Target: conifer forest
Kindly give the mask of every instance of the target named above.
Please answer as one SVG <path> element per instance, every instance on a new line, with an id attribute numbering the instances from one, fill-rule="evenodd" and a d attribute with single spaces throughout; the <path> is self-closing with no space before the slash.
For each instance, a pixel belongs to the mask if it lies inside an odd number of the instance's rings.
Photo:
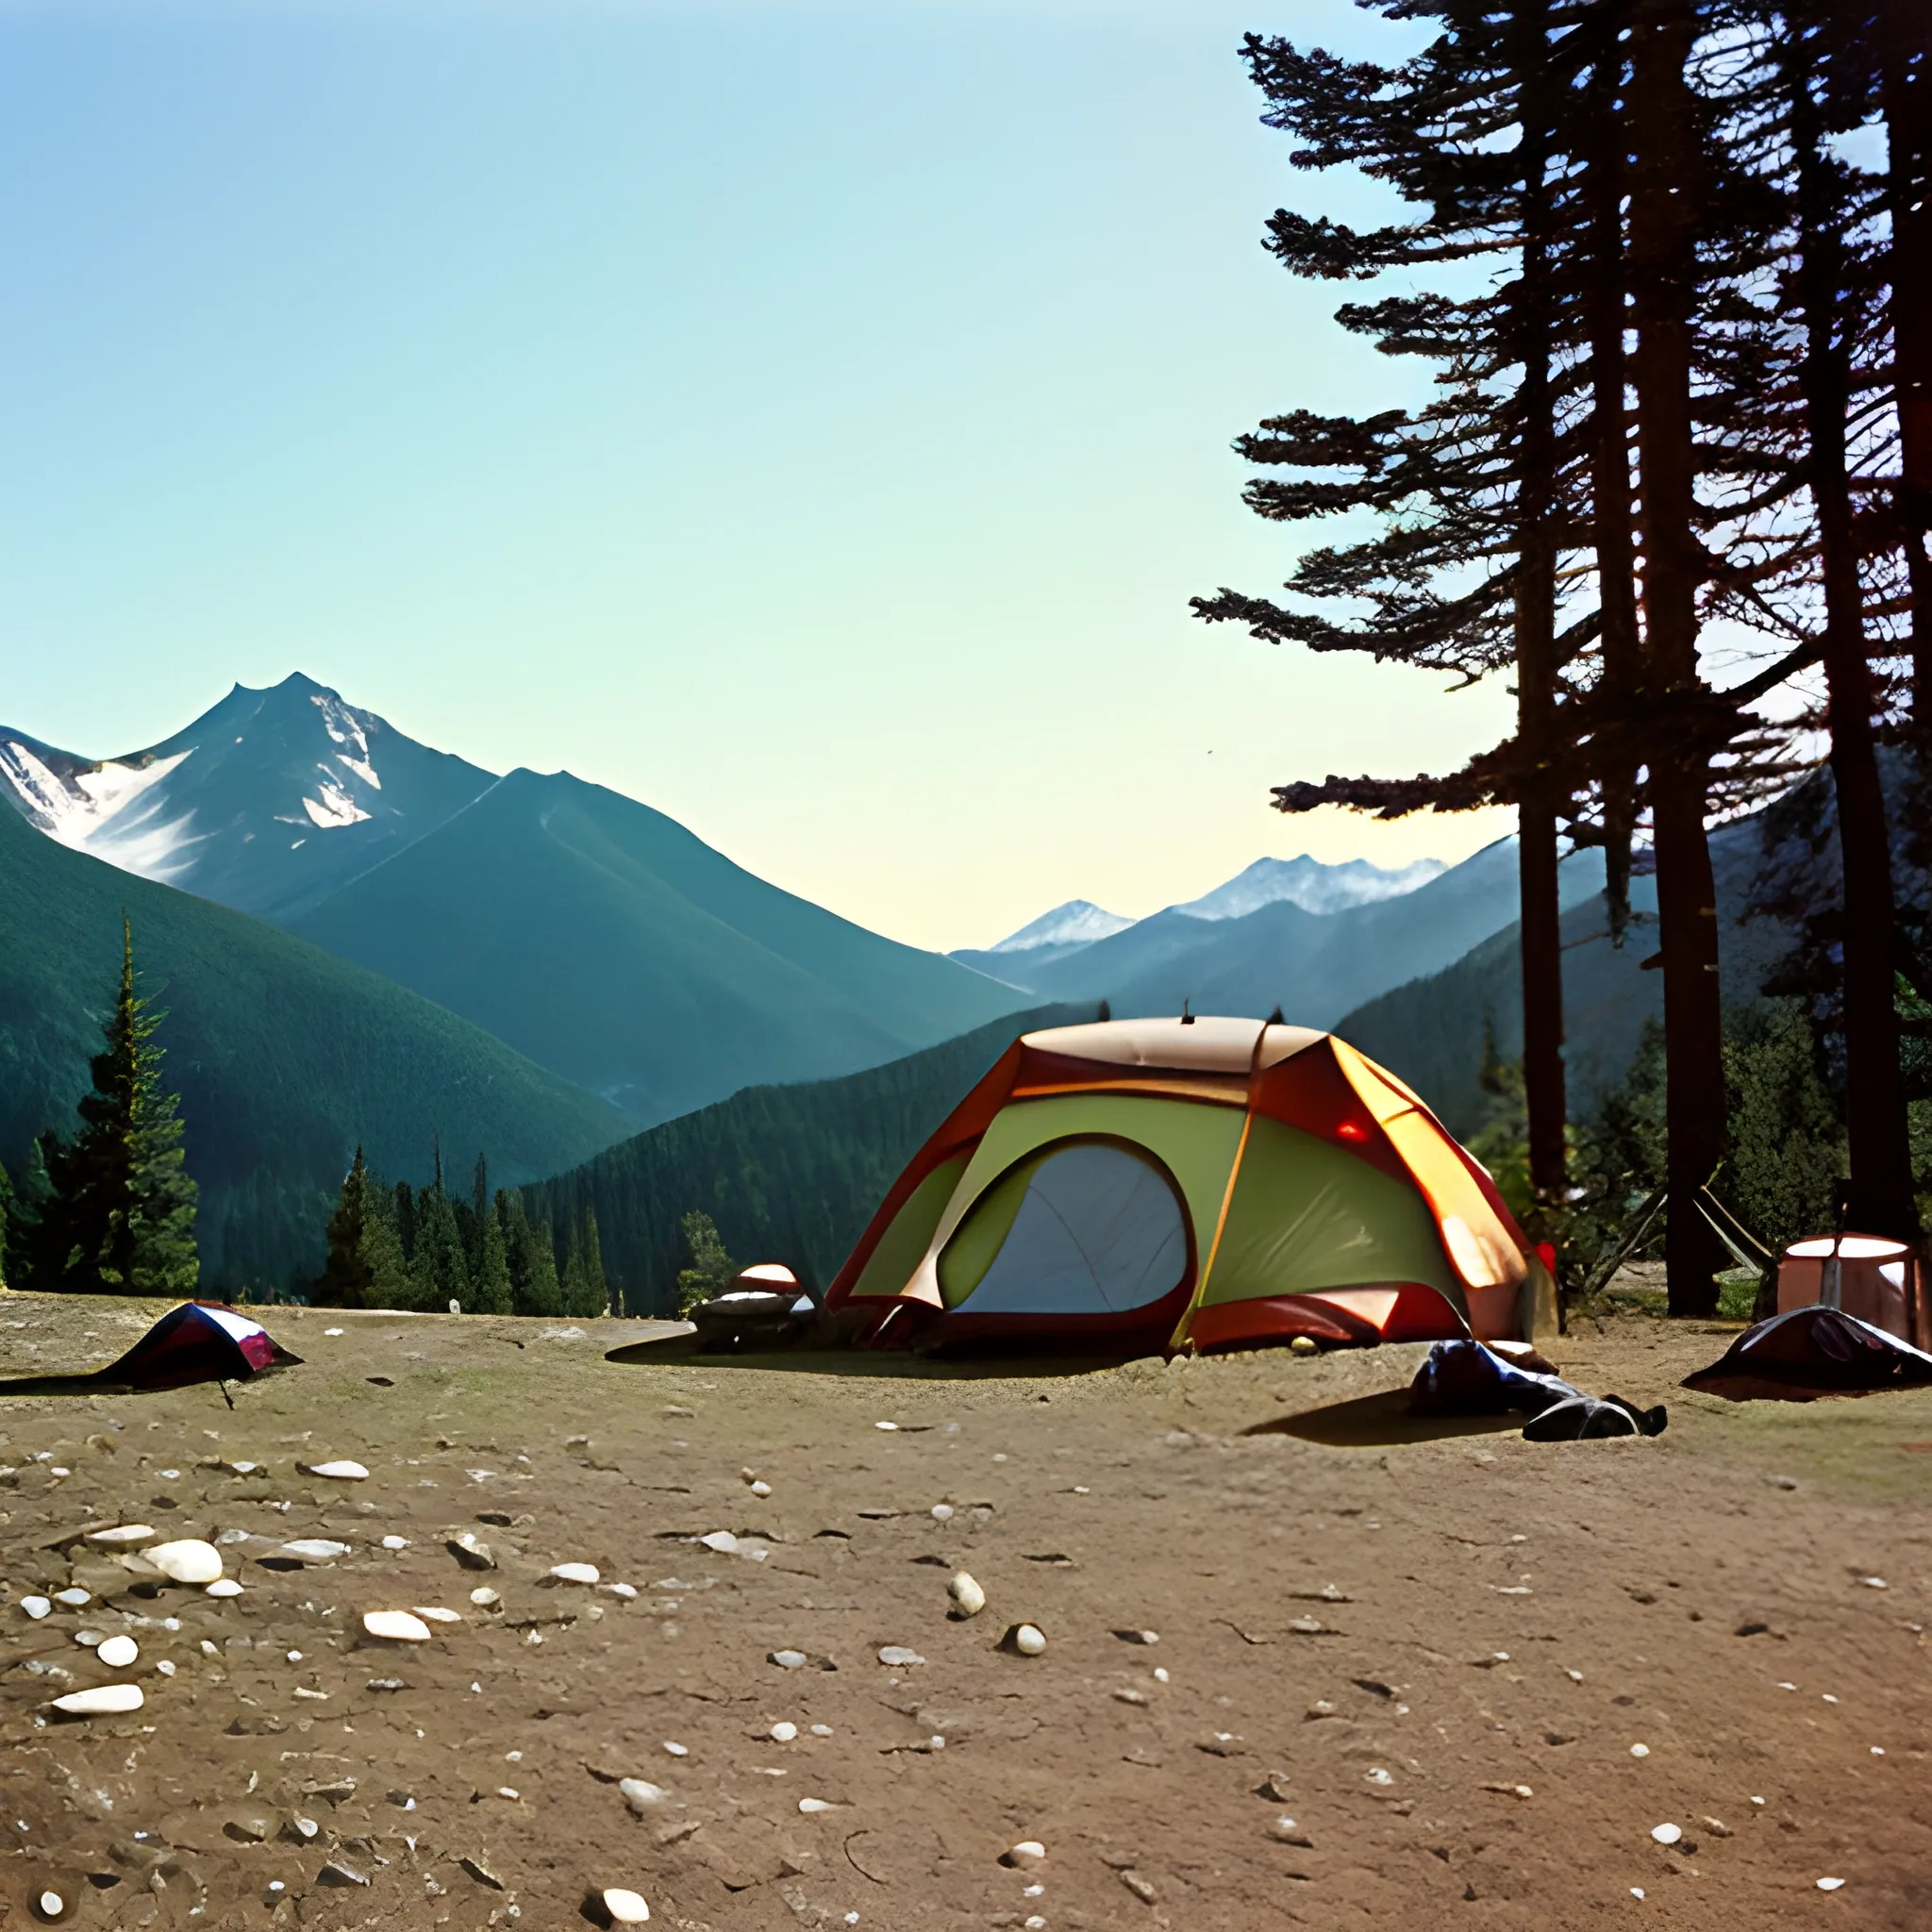
<path id="1" fill-rule="evenodd" d="M 1338 326 L 1428 370 L 1428 400 L 1349 417 L 1294 404 L 1241 438 L 1252 510 L 1287 525 L 1347 518 L 1344 536 L 1301 555 L 1280 595 L 1228 589 L 1194 601 L 1199 617 L 1313 652 L 1357 651 L 1467 682 L 1505 678 L 1515 698 L 1515 729 L 1454 772 L 1334 774 L 1276 789 L 1285 814 L 1337 805 L 1385 818 L 1512 804 L 1521 827 L 1523 1062 L 1529 1183 L 1546 1220 L 1558 1221 L 1572 1184 L 1557 878 L 1566 845 L 1602 848 L 1611 939 L 1661 975 L 1668 1195 L 1689 1201 L 1724 1165 L 1730 1132 L 1710 829 L 1821 764 L 1829 772 L 1827 890 L 1797 908 L 1804 938 L 1783 991 L 1811 997 L 1842 1092 L 1849 1157 L 1840 1224 L 1915 1239 L 1907 1074 L 1925 979 L 1924 708 L 1932 698 L 1932 9 L 1918 0 L 1772 5 L 1769 0 L 1613 0 L 1491 7 L 1397 0 L 1375 10 L 1435 29 L 1427 48 L 1395 66 L 1342 59 L 1285 38 L 1250 34 L 1242 57 L 1307 190 L 1268 222 L 1266 246 L 1291 275 L 1339 285 L 1389 279 L 1335 312 Z M 1672 1214 L 1666 1242 L 1673 1312 L 1712 1313 L 1723 1250 L 1704 1216 Z M 1360 169 L 1400 196 L 1401 218 L 1357 230 L 1322 213 L 1324 170 Z M 1628 883 L 1654 870 L 1656 914 L 1633 914 Z"/>

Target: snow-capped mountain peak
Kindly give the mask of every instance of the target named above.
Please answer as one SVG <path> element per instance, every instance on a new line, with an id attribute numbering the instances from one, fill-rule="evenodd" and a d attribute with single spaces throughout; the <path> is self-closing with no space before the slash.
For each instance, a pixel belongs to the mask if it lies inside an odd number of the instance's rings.
<path id="1" fill-rule="evenodd" d="M 1103 939 L 1135 923 L 1084 900 L 1074 900 L 1054 908 L 987 950 L 1000 954 L 1023 952 L 1048 945 L 1080 945 Z"/>
<path id="2" fill-rule="evenodd" d="M 1311 913 L 1327 914 L 1359 905 L 1399 896 L 1420 888 L 1448 869 L 1442 860 L 1421 859 L 1400 869 L 1384 869 L 1361 858 L 1328 864 L 1303 854 L 1292 859 L 1261 858 L 1222 886 L 1193 901 L 1176 905 L 1168 909 L 1202 920 L 1240 919 L 1273 902 L 1288 901 Z"/>
<path id="3" fill-rule="evenodd" d="M 337 693 L 298 674 L 262 691 L 239 685 L 187 729 L 145 751 L 92 761 L 0 729 L 0 794 L 50 837 L 121 867 L 258 913 L 291 911 L 429 832 L 484 791 L 493 775 L 408 740 L 377 716 L 349 705 Z"/>

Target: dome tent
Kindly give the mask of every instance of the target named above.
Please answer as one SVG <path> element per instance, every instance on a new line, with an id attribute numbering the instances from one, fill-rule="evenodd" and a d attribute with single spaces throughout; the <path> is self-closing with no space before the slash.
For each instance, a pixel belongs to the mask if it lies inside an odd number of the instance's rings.
<path id="1" fill-rule="evenodd" d="M 1407 1087 L 1331 1034 L 1278 1024 L 1206 1016 L 1094 1023 L 1031 1033 L 1016 1041 L 908 1163 L 825 1295 L 824 1308 L 879 1342 L 938 1346 L 995 1340 L 1209 1351 L 1311 1337 L 1329 1343 L 1446 1339 L 1528 1340 L 1555 1329 L 1554 1292 L 1489 1177 Z"/>

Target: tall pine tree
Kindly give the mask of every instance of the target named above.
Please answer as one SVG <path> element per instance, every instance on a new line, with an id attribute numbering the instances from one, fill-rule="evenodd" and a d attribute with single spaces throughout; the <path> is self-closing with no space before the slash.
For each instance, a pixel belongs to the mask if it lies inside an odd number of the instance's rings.
<path id="1" fill-rule="evenodd" d="M 193 1232 L 197 1187 L 187 1172 L 177 1099 L 160 1084 L 161 1049 L 153 1039 L 164 1017 L 137 993 L 130 924 L 124 918 L 124 957 L 114 1012 L 105 1026 L 107 1049 L 92 1060 L 93 1090 L 77 1104 L 84 1126 L 71 1144 L 50 1131 L 40 1139 L 49 1190 L 42 1213 L 37 1285 L 52 1289 L 176 1297 L 193 1293 L 200 1274 Z"/>

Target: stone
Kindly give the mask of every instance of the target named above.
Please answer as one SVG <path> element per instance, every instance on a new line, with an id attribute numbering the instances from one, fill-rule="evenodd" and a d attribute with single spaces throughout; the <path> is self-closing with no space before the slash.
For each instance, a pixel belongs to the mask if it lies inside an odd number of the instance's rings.
<path id="1" fill-rule="evenodd" d="M 140 1687 L 129 1684 L 112 1684 L 72 1692 L 53 1700 L 53 1708 L 69 1715 L 85 1716 L 125 1714 L 143 1707 L 144 1696 Z"/>
<path id="2" fill-rule="evenodd" d="M 205 1594 L 215 1599 L 229 1599 L 240 1596 L 244 1587 L 237 1580 L 225 1577 L 217 1579 L 205 1587 Z"/>
<path id="3" fill-rule="evenodd" d="M 1845 1883 L 1844 1878 L 1833 1876 L 1823 1876 L 1816 1880 L 1816 1889 L 1828 1892 L 1841 1889 Z"/>
<path id="4" fill-rule="evenodd" d="M 381 1641 L 409 1642 L 427 1642 L 431 1635 L 428 1625 L 416 1616 L 405 1611 L 393 1610 L 371 1610 L 363 1613 L 361 1621 L 365 1634 Z"/>
<path id="5" fill-rule="evenodd" d="M 1158 1634 L 1151 1630 L 1141 1629 L 1121 1629 L 1114 1633 L 1121 1641 L 1143 1646 L 1150 1646 L 1158 1644 L 1159 1641 Z"/>
<path id="6" fill-rule="evenodd" d="M 77 1608 L 85 1606 L 92 1600 L 91 1593 L 84 1589 L 75 1587 L 54 1592 L 54 1601 L 65 1607 Z"/>
<path id="7" fill-rule="evenodd" d="M 624 1888 L 605 1888 L 600 1894 L 605 1910 L 613 1924 L 631 1924 L 647 1923 L 651 1915 L 647 1902 L 636 1891 Z"/>
<path id="8" fill-rule="evenodd" d="M 1002 1856 L 1000 1862 L 1009 1867 L 1025 1870 L 1035 1869 L 1044 1862 L 1047 1855 L 1043 1844 L 1036 1840 L 1021 1840 L 1010 1846 Z"/>
<path id="9" fill-rule="evenodd" d="M 1156 1890 L 1148 1880 L 1130 1869 L 1122 1869 L 1117 1874 L 1123 1885 L 1144 1903 L 1154 1904 L 1157 1897 Z"/>
<path id="10" fill-rule="evenodd" d="M 391 1552 L 399 1551 L 408 1546 L 408 1540 L 398 1535 L 391 1534 L 381 1538 L 381 1547 Z"/>
<path id="11" fill-rule="evenodd" d="M 371 1882 L 369 1877 L 339 1858 L 325 1864 L 318 1874 L 318 1884 L 335 1888 L 367 1887 Z"/>
<path id="12" fill-rule="evenodd" d="M 307 1562 L 328 1562 L 352 1553 L 352 1546 L 330 1539 L 312 1538 L 292 1540 L 280 1545 L 280 1553 Z"/>
<path id="13" fill-rule="evenodd" d="M 21 1608 L 33 1621 L 42 1621 L 50 1614 L 53 1606 L 47 1597 L 31 1593 L 21 1600 Z"/>
<path id="14" fill-rule="evenodd" d="M 941 1502 L 931 1507 L 930 1515 L 935 1522 L 944 1523 L 952 1520 L 955 1512 L 951 1505 Z"/>
<path id="15" fill-rule="evenodd" d="M 611 1593 L 625 1601 L 635 1600 L 638 1594 L 636 1588 L 626 1583 L 617 1582 L 604 1587 Z"/>
<path id="16" fill-rule="evenodd" d="M 134 1663 L 139 1654 L 139 1646 L 134 1639 L 125 1635 L 115 1635 L 108 1638 L 97 1646 L 96 1655 L 103 1665 L 115 1670 L 125 1669 Z"/>
<path id="17" fill-rule="evenodd" d="M 718 1530 L 700 1536 L 694 1540 L 701 1545 L 720 1554 L 732 1554 L 738 1550 L 738 1539 L 731 1531 Z"/>
<path id="18" fill-rule="evenodd" d="M 142 1553 L 143 1561 L 171 1580 L 185 1584 L 206 1585 L 221 1576 L 225 1567 L 219 1551 L 210 1543 L 193 1538 L 153 1545 Z"/>
<path id="19" fill-rule="evenodd" d="M 772 1725 L 768 1734 L 773 1740 L 787 1743 L 795 1740 L 798 1735 L 798 1728 L 796 1724 L 788 1721 L 781 1721 Z"/>
<path id="20" fill-rule="evenodd" d="M 1270 1772 L 1260 1787 L 1260 1794 L 1274 1802 L 1281 1803 L 1290 1802 L 1291 1792 L 1291 1782 L 1289 1774 L 1279 1770 Z"/>
<path id="21" fill-rule="evenodd" d="M 462 1567 L 475 1571 L 491 1571 L 498 1566 L 491 1546 L 476 1538 L 473 1532 L 465 1530 L 446 1541 L 445 1547 Z"/>
<path id="22" fill-rule="evenodd" d="M 1663 1823 L 1653 1827 L 1650 1836 L 1658 1843 L 1666 1846 L 1675 1844 L 1683 1836 L 1681 1828 L 1674 1823 Z"/>
<path id="23" fill-rule="evenodd" d="M 1304 1848 L 1311 1848 L 1311 1840 L 1292 1816 L 1282 1815 L 1277 1817 L 1271 1823 L 1271 1834 L 1277 1841 Z"/>
<path id="24" fill-rule="evenodd" d="M 297 1464 L 298 1473 L 329 1480 L 353 1481 L 367 1480 L 369 1470 L 361 1463 L 349 1459 L 337 1459 L 316 1464 Z"/>
<path id="25" fill-rule="evenodd" d="M 1046 1647 L 1046 1637 L 1038 1627 L 1029 1624 L 1022 1624 L 1015 1626 L 1008 1635 L 1012 1648 L 1022 1656 L 1034 1657 L 1041 1655 Z"/>
<path id="26" fill-rule="evenodd" d="M 600 1574 L 595 1566 L 581 1562 L 565 1562 L 552 1567 L 549 1572 L 550 1576 L 563 1582 L 593 1586 L 600 1581 Z"/>
<path id="27" fill-rule="evenodd" d="M 1292 1353 L 1299 1356 L 1311 1356 L 1319 1352 L 1317 1343 L 1311 1337 L 1305 1335 L 1294 1336 L 1290 1344 Z"/>
<path id="28" fill-rule="evenodd" d="M 833 1807 L 829 1801 L 812 1797 L 806 1797 L 798 1800 L 797 1808 L 801 1814 L 813 1815 L 827 1811 Z"/>
<path id="29" fill-rule="evenodd" d="M 487 1586 L 480 1586 L 470 1592 L 469 1600 L 475 1606 L 487 1609 L 499 1606 L 502 1600 L 498 1591 Z"/>
<path id="30" fill-rule="evenodd" d="M 773 1493 L 772 1485 L 762 1480 L 757 1480 L 748 1485 L 751 1495 L 761 1499 L 769 1498 Z"/>
<path id="31" fill-rule="evenodd" d="M 895 1668 L 924 1665 L 926 1660 L 921 1654 L 908 1647 L 899 1645 L 885 1645 L 877 1653 L 878 1661 L 883 1665 Z"/>
<path id="32" fill-rule="evenodd" d="M 1638 1741 L 1629 1747 L 1629 1755 L 1636 1758 L 1645 1758 L 1651 1754 L 1648 1745 Z"/>
<path id="33" fill-rule="evenodd" d="M 479 1861 L 467 1856 L 458 1858 L 459 1866 L 476 1882 L 495 1890 L 505 1890 L 504 1881 Z"/>
<path id="34" fill-rule="evenodd" d="M 809 1660 L 805 1653 L 791 1649 L 780 1649 L 768 1654 L 768 1661 L 787 1670 L 794 1670 L 804 1668 Z"/>
<path id="35" fill-rule="evenodd" d="M 619 1790 L 626 1804 L 634 1813 L 641 1816 L 666 1802 L 670 1795 L 667 1790 L 654 1783 L 637 1778 L 628 1777 L 619 1780 Z"/>
<path id="36" fill-rule="evenodd" d="M 415 1615 L 426 1622 L 443 1624 L 460 1624 L 462 1620 L 458 1612 L 441 1607 L 416 1606 L 412 1607 Z"/>
<path id="37" fill-rule="evenodd" d="M 678 1758 L 687 1757 L 690 1754 L 688 1746 L 680 1742 L 670 1740 L 663 1740 L 661 1747 L 667 1754 Z"/>
<path id="38" fill-rule="evenodd" d="M 74 1633 L 74 1640 L 77 1645 L 86 1648 L 95 1648 L 107 1640 L 105 1633 L 90 1628 L 83 1628 Z"/>
<path id="39" fill-rule="evenodd" d="M 969 1619 L 983 1610 L 987 1602 L 985 1591 L 970 1574 L 962 1571 L 954 1574 L 948 1585 L 948 1594 L 953 1606 L 950 1615 L 959 1620 Z"/>
<path id="40" fill-rule="evenodd" d="M 157 1533 L 151 1525 L 131 1523 L 89 1533 L 87 1541 L 108 1549 L 127 1547 L 152 1539 Z"/>

